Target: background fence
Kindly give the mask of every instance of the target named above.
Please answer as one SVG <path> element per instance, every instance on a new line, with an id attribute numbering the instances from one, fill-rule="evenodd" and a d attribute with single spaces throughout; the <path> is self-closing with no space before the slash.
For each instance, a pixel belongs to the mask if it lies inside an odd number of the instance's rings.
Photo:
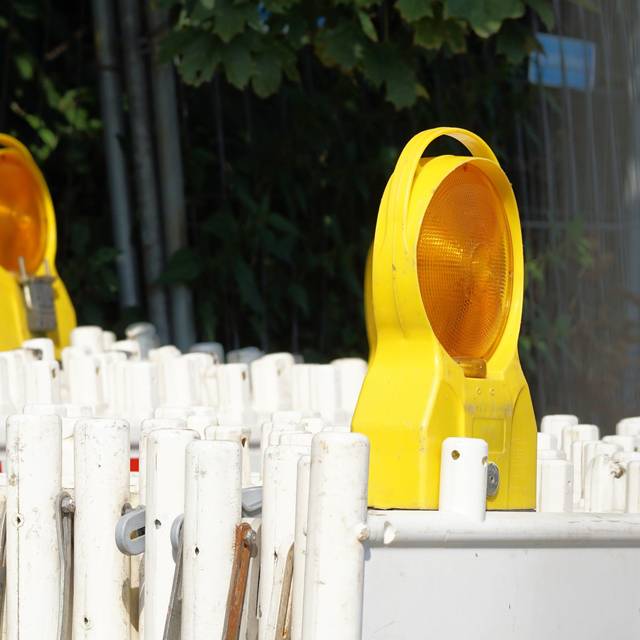
<path id="1" fill-rule="evenodd" d="M 523 216 L 524 235 L 529 259 L 524 348 L 533 347 L 527 365 L 534 373 L 533 393 L 539 414 L 573 407 L 585 421 L 600 423 L 607 433 L 621 414 L 638 411 L 638 305 L 640 301 L 640 220 L 638 212 L 640 145 L 638 122 L 639 72 L 639 8 L 637 3 L 621 0 L 614 2 L 596 2 L 596 12 L 567 2 L 554 1 L 555 25 L 551 38 L 544 34 L 540 39 L 546 54 L 533 54 L 529 68 L 529 79 L 537 85 L 537 102 L 530 119 L 517 118 L 515 136 L 517 164 L 510 166 Z"/>

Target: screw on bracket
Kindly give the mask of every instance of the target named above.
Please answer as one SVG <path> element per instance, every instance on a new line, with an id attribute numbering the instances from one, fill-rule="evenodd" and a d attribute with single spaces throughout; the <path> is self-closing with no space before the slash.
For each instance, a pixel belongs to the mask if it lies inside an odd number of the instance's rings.
<path id="1" fill-rule="evenodd" d="M 492 497 L 496 495 L 498 491 L 499 487 L 499 469 L 497 465 L 493 462 L 489 462 L 487 466 L 487 497 Z"/>

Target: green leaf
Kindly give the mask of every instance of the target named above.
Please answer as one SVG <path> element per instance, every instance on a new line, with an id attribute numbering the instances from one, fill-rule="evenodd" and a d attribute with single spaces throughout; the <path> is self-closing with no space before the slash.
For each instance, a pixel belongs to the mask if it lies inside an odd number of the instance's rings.
<path id="1" fill-rule="evenodd" d="M 39 160 L 43 161 L 48 158 L 50 154 L 54 151 L 58 144 L 59 140 L 58 136 L 49 128 L 45 124 L 44 120 L 38 116 L 25 112 L 17 102 L 12 102 L 10 105 L 11 110 L 26 121 L 28 125 L 32 128 L 42 142 L 43 146 L 32 146 L 31 151 Z"/>
<path id="2" fill-rule="evenodd" d="M 497 32 L 500 28 L 504 20 L 511 18 L 521 18 L 524 14 L 525 6 L 522 0 L 445 0 L 445 16 L 463 19 L 467 21 L 478 36 L 486 38 Z"/>
<path id="3" fill-rule="evenodd" d="M 417 96 L 417 82 L 415 76 L 409 67 L 403 66 L 401 71 L 400 69 L 386 82 L 387 92 L 387 97 L 394 105 L 397 109 L 409 107 L 415 103 Z"/>
<path id="4" fill-rule="evenodd" d="M 16 67 L 20 76 L 24 80 L 28 80 L 32 79 L 34 72 L 34 66 L 35 62 L 32 56 L 24 53 L 21 53 L 16 55 L 14 59 Z"/>
<path id="5" fill-rule="evenodd" d="M 376 31 L 372 21 L 369 15 L 364 11 L 360 10 L 358 13 L 360 24 L 364 33 L 371 41 L 376 42 L 378 41 L 378 35 Z"/>
<path id="6" fill-rule="evenodd" d="M 466 50 L 466 31 L 464 25 L 460 21 L 452 19 L 443 20 L 439 18 L 425 18 L 418 22 L 414 28 L 414 44 L 423 48 L 433 50 L 438 50 L 446 45 L 454 53 L 464 53 Z"/>
<path id="7" fill-rule="evenodd" d="M 261 314 L 263 310 L 263 301 L 256 284 L 255 277 L 248 265 L 243 259 L 238 258 L 235 265 L 234 274 L 236 282 L 242 301 L 250 307 L 254 311 Z"/>
<path id="8" fill-rule="evenodd" d="M 250 79 L 254 69 L 253 61 L 248 48 L 242 38 L 235 38 L 232 42 L 223 49 L 223 60 L 226 76 L 229 82 L 237 88 L 242 89 L 246 87 Z"/>
<path id="9" fill-rule="evenodd" d="M 416 95 L 420 98 L 422 98 L 428 100 L 430 97 L 429 93 L 425 86 L 419 83 L 417 83 L 415 89 L 416 91 Z"/>
<path id="10" fill-rule="evenodd" d="M 276 58 L 265 56 L 256 57 L 255 70 L 252 80 L 252 86 L 256 94 L 260 97 L 265 98 L 274 94 L 278 89 L 280 85 L 282 77 L 282 70 L 278 61 Z"/>
<path id="11" fill-rule="evenodd" d="M 28 20 L 37 20 L 41 15 L 41 8 L 40 3 L 36 0 L 13 0 L 12 4 L 12 8 L 16 15 Z"/>
<path id="12" fill-rule="evenodd" d="M 417 96 L 416 88 L 417 82 L 413 69 L 401 56 L 397 48 L 390 44 L 367 47 L 363 61 L 363 70 L 366 79 L 377 87 L 384 85 L 386 89 L 386 97 L 398 108 L 408 107 L 415 103 Z"/>
<path id="13" fill-rule="evenodd" d="M 190 28 L 175 29 L 162 38 L 160 42 L 158 58 L 161 63 L 171 63 L 175 57 L 182 55 L 186 49 L 190 46 L 194 38 L 197 37 L 197 30 Z"/>
<path id="14" fill-rule="evenodd" d="M 532 258 L 526 261 L 525 266 L 525 272 L 529 281 L 531 282 L 536 282 L 540 283 L 544 282 L 544 271 L 540 261 Z"/>
<path id="15" fill-rule="evenodd" d="M 192 249 L 184 248 L 175 252 L 169 259 L 162 275 L 158 281 L 162 284 L 175 284 L 190 283 L 197 279 L 201 272 L 201 266 L 202 262 L 197 254 Z"/>
<path id="16" fill-rule="evenodd" d="M 50 129 L 46 127 L 41 127 L 37 129 L 38 135 L 45 144 L 48 147 L 52 150 L 57 146 L 58 142 L 58 138 L 54 132 Z"/>
<path id="17" fill-rule="evenodd" d="M 264 0 L 264 5 L 265 9 L 273 13 L 279 14 L 283 14 L 288 11 L 297 4 L 299 4 L 301 0 Z"/>
<path id="18" fill-rule="evenodd" d="M 527 3 L 538 15 L 547 29 L 552 29 L 555 23 L 555 17 L 551 0 L 527 0 Z"/>
<path id="19" fill-rule="evenodd" d="M 396 7 L 403 18 L 408 22 L 414 22 L 426 17 L 433 17 L 433 8 L 430 0 L 397 0 Z"/>
<path id="20" fill-rule="evenodd" d="M 237 218 L 228 210 L 224 209 L 214 213 L 202 223 L 202 229 L 217 238 L 223 241 L 227 241 L 236 243 L 240 232 Z"/>
<path id="21" fill-rule="evenodd" d="M 111 265 L 115 263 L 115 261 L 119 254 L 119 252 L 115 247 L 107 246 L 101 246 L 93 252 L 89 259 L 89 263 L 93 269 L 102 268 L 107 265 Z"/>
<path id="22" fill-rule="evenodd" d="M 268 216 L 267 220 L 268 224 L 276 230 L 288 235 L 295 236 L 299 236 L 299 231 L 295 224 L 294 224 L 288 219 L 280 214 L 272 211 Z"/>
<path id="23" fill-rule="evenodd" d="M 337 0 L 336 3 L 338 5 L 340 4 L 351 5 L 355 4 L 356 7 L 363 9 L 368 9 L 374 6 L 378 6 L 381 4 L 381 0 Z"/>
<path id="24" fill-rule="evenodd" d="M 505 55 L 509 62 L 513 64 L 519 64 L 533 51 L 537 48 L 537 42 L 527 27 L 518 21 L 508 20 L 504 24 L 497 36 L 496 43 L 496 50 L 498 54 Z"/>
<path id="25" fill-rule="evenodd" d="M 215 21 L 214 32 L 221 38 L 223 42 L 228 43 L 236 36 L 243 32 L 248 22 L 256 17 L 257 11 L 256 4 L 252 2 L 240 4 L 231 3 L 231 0 L 219 0 L 215 10 Z"/>
<path id="26" fill-rule="evenodd" d="M 251 80 L 253 89 L 258 96 L 264 98 L 274 94 L 278 89 L 281 83 L 282 77 L 282 62 L 275 47 L 270 47 L 258 53 L 255 57 L 254 72 Z"/>
<path id="27" fill-rule="evenodd" d="M 315 39 L 316 52 L 321 62 L 327 66 L 337 66 L 347 71 L 352 70 L 362 56 L 364 40 L 362 36 L 362 30 L 351 22 L 344 21 L 334 28 L 326 28 L 319 31 Z"/>
<path id="28" fill-rule="evenodd" d="M 200 0 L 201 3 L 204 8 L 208 10 L 213 10 L 215 6 L 215 0 Z"/>
<path id="29" fill-rule="evenodd" d="M 213 35 L 205 31 L 193 29 L 186 29 L 172 33 L 164 39 L 161 45 L 160 59 L 166 62 L 178 55 L 177 67 L 181 76 L 185 83 L 196 86 L 211 79 L 222 57 L 222 47 L 219 40 Z"/>
<path id="30" fill-rule="evenodd" d="M 441 48 L 446 41 L 445 35 L 438 21 L 434 19 L 424 19 L 417 23 L 414 28 L 414 44 L 430 50 L 437 50 Z"/>

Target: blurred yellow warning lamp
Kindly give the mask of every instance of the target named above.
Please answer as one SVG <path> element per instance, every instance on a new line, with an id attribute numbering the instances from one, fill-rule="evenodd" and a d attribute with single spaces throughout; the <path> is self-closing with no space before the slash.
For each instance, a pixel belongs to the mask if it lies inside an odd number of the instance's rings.
<path id="1" fill-rule="evenodd" d="M 32 337 L 50 337 L 59 349 L 67 344 L 70 331 L 76 325 L 75 313 L 64 286 L 55 269 L 56 231 L 54 209 L 46 183 L 27 148 L 9 135 L 0 134 L 0 350 L 18 348 L 23 341 Z"/>
<path id="2" fill-rule="evenodd" d="M 373 343 L 370 364 L 353 420 L 353 430 L 366 434 L 371 442 L 369 504 L 377 508 L 434 509 L 438 507 L 441 442 L 449 436 L 477 437 L 488 441 L 490 459 L 498 468 L 488 500 L 488 509 L 531 509 L 535 508 L 536 426 L 529 390 L 518 360 L 517 343 L 521 320 L 523 292 L 523 255 L 518 210 L 511 186 L 491 149 L 481 138 L 466 130 L 442 127 L 417 134 L 403 150 L 385 190 L 380 207 L 371 257 L 368 310 L 368 333 Z M 472 155 L 422 157 L 429 144 L 443 135 L 461 142 Z"/>

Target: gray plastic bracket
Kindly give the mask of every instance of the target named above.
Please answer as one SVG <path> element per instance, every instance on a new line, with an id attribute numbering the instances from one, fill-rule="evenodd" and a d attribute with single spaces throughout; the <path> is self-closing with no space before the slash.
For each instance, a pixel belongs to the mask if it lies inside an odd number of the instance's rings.
<path id="1" fill-rule="evenodd" d="M 258 515 L 262 508 L 262 486 L 254 486 L 250 487 L 242 488 L 242 510 L 244 517 L 249 516 L 250 517 Z"/>
<path id="2" fill-rule="evenodd" d="M 180 513 L 174 520 L 171 527 L 170 534 L 170 539 L 172 547 L 172 554 L 174 561 L 177 562 L 177 558 L 182 544 L 181 533 L 184 520 L 184 515 Z"/>
<path id="3" fill-rule="evenodd" d="M 138 555 L 144 552 L 145 548 L 145 506 L 140 506 L 127 512 L 118 520 L 115 530 L 115 539 L 117 547 L 123 554 L 131 556 Z"/>

